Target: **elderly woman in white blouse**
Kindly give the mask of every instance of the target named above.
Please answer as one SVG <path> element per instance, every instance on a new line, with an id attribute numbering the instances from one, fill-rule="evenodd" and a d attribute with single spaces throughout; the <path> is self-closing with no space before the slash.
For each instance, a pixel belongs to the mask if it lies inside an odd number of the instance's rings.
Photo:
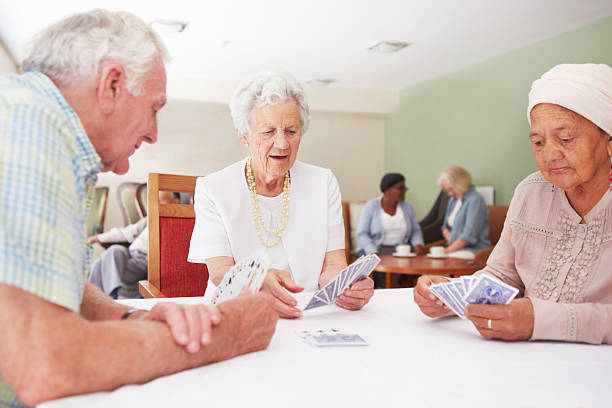
<path id="1" fill-rule="evenodd" d="M 197 180 L 195 195 L 196 218 L 188 258 L 190 262 L 206 263 L 209 271 L 208 293 L 214 289 L 235 262 L 257 251 L 266 250 L 271 262 L 262 290 L 269 292 L 275 299 L 275 307 L 281 317 L 294 318 L 302 316 L 295 299 L 291 294 L 305 290 L 314 291 L 328 283 L 347 265 L 344 249 L 344 232 L 339 185 L 331 170 L 296 161 L 302 137 L 309 125 L 309 108 L 302 88 L 295 79 L 286 74 L 274 73 L 260 73 L 244 81 L 236 91 L 230 104 L 231 114 L 240 140 L 249 150 L 249 157 L 219 171 Z M 360 310 L 373 295 L 373 281 L 368 278 L 354 284 L 338 297 L 337 305 L 350 310 Z"/>

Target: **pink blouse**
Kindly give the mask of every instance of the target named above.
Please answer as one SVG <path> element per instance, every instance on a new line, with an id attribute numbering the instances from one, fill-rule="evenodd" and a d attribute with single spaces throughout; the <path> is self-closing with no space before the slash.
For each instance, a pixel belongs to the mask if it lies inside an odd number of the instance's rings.
<path id="1" fill-rule="evenodd" d="M 570 205 L 563 191 L 555 187 L 542 176 L 539 171 L 525 178 L 515 190 L 500 239 L 482 272 L 486 272 L 519 289 L 519 296 L 529 297 L 534 307 L 535 319 L 532 340 L 545 339 L 599 344 L 604 343 L 612 344 L 612 192 L 608 191 L 585 217 L 585 224 L 580 224 L 581 218 Z"/>

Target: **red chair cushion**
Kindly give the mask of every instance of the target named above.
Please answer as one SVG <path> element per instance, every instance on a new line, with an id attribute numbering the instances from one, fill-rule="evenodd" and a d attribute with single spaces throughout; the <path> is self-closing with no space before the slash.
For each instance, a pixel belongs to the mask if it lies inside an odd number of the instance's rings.
<path id="1" fill-rule="evenodd" d="M 160 290 L 167 297 L 203 296 L 205 291 L 208 279 L 208 273 L 206 265 L 187 262 L 190 240 L 195 222 L 195 218 L 180 218 L 160 217 Z"/>

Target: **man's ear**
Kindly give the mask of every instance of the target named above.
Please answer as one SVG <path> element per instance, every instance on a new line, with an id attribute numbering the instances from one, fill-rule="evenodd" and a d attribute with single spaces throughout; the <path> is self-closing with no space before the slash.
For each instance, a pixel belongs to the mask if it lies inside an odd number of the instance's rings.
<path id="1" fill-rule="evenodd" d="M 608 154 L 612 159 L 612 136 L 606 134 L 606 136 L 608 137 L 607 148 Z"/>
<path id="2" fill-rule="evenodd" d="M 124 69 L 121 65 L 114 63 L 107 63 L 100 68 L 98 80 L 97 97 L 100 108 L 104 114 L 108 115 L 113 113 L 119 100 L 127 93 L 126 86 L 126 74 Z"/>

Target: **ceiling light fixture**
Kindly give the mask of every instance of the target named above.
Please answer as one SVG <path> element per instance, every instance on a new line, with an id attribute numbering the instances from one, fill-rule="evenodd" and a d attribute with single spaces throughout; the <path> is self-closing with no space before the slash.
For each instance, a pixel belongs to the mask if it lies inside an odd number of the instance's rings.
<path id="1" fill-rule="evenodd" d="M 405 48 L 411 45 L 411 43 L 398 41 L 378 41 L 370 44 L 367 49 L 373 51 L 384 53 L 388 53 L 397 52 L 404 48 Z"/>
<path id="2" fill-rule="evenodd" d="M 150 25 L 158 31 L 166 33 L 180 33 L 184 31 L 188 24 L 188 22 L 181 21 L 175 20 L 169 20 L 159 19 L 151 22 Z"/>
<path id="3" fill-rule="evenodd" d="M 310 84 L 308 85 L 319 86 L 326 86 L 336 81 L 334 79 L 314 78 L 313 79 L 307 80 L 306 83 Z"/>

